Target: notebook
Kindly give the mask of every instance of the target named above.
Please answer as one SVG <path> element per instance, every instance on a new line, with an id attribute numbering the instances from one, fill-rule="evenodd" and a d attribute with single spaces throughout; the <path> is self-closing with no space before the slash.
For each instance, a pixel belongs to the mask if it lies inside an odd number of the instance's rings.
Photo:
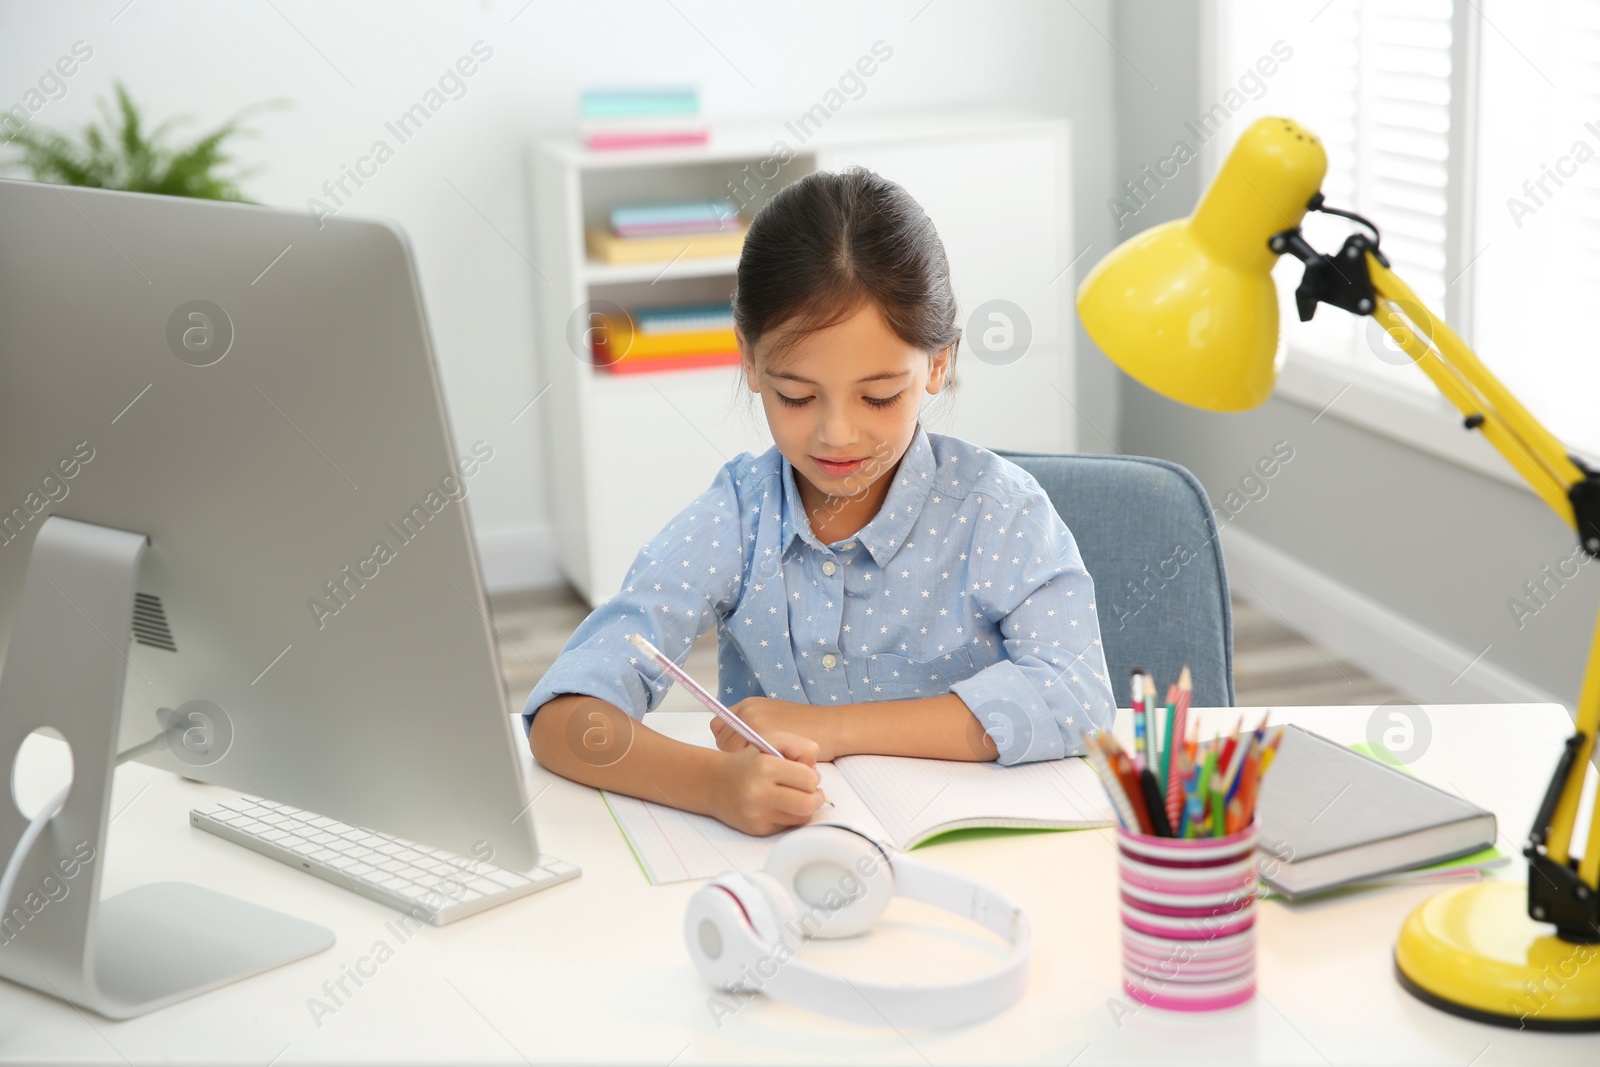
<path id="1" fill-rule="evenodd" d="M 1288 900 L 1477 853 L 1492 846 L 1497 836 L 1496 816 L 1461 797 L 1425 782 L 1403 770 L 1290 724 L 1268 775 L 1264 777 L 1257 806 L 1263 881 Z"/>
<path id="2" fill-rule="evenodd" d="M 855 754 L 818 765 L 822 788 L 833 805 L 815 813 L 811 823 L 841 823 L 904 851 L 947 831 L 968 828 L 1080 829 L 1115 825 L 1115 815 L 1099 779 L 1081 757 L 1013 765 Z M 780 834 L 764 837 L 746 835 L 713 818 L 603 790 L 604 799 L 652 885 L 714 876 L 730 869 L 758 870 Z"/>

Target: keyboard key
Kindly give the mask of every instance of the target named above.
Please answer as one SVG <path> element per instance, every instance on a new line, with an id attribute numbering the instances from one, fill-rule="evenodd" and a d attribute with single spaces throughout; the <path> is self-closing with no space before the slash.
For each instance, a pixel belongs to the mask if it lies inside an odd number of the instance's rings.
<path id="1" fill-rule="evenodd" d="M 434 892 L 416 884 L 399 888 L 395 892 L 407 899 L 419 903 L 433 903 Z"/>
<path id="2" fill-rule="evenodd" d="M 531 878 L 516 872 L 496 867 L 488 867 L 483 872 L 483 877 L 505 887 L 512 888 L 526 884 Z"/>

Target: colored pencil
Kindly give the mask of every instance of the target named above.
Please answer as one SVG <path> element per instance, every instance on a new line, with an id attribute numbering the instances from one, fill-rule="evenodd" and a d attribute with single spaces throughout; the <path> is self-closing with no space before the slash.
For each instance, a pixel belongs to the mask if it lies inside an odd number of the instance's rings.
<path id="1" fill-rule="evenodd" d="M 1086 738 L 1086 756 L 1091 766 L 1103 782 L 1119 821 L 1125 830 L 1140 832 L 1137 815 L 1110 765 L 1104 748 L 1097 733 L 1091 733 Z"/>
<path id="2" fill-rule="evenodd" d="M 1169 837 L 1174 836 L 1171 823 L 1167 816 L 1164 798 L 1161 794 L 1155 774 L 1147 767 L 1140 775 L 1140 781 L 1153 832 L 1157 836 Z"/>
<path id="3" fill-rule="evenodd" d="M 1130 680 L 1131 702 L 1134 718 L 1135 750 L 1134 759 L 1135 767 L 1141 771 L 1147 764 L 1147 717 L 1146 702 L 1143 687 L 1143 668 L 1136 667 L 1132 670 Z"/>
<path id="4" fill-rule="evenodd" d="M 1178 826 L 1183 805 L 1182 775 L 1180 766 L 1184 752 L 1184 740 L 1187 734 L 1187 712 L 1192 693 L 1192 676 L 1188 665 L 1182 668 L 1179 680 L 1176 686 L 1173 737 L 1169 759 L 1171 765 L 1165 797 L 1165 805 L 1170 823 L 1174 828 Z"/>
<path id="5" fill-rule="evenodd" d="M 1150 820 L 1137 774 L 1133 768 L 1132 761 L 1110 734 L 1101 734 L 1107 747 L 1111 766 L 1129 799 L 1134 810 L 1141 833 L 1149 834 L 1153 833 L 1153 824 Z"/>

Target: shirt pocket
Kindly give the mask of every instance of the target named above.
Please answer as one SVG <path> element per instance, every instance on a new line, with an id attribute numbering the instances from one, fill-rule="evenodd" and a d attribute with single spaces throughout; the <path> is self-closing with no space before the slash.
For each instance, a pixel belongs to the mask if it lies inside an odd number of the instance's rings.
<path id="1" fill-rule="evenodd" d="M 891 653 L 879 653 L 867 659 L 867 700 L 914 699 L 948 694 L 952 685 L 969 677 L 977 671 L 971 656 L 964 646 L 925 660 L 919 660 Z"/>

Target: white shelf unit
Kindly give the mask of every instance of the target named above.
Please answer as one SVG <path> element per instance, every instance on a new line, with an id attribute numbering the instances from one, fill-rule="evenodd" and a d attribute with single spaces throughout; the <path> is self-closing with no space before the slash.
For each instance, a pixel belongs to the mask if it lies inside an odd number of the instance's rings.
<path id="1" fill-rule="evenodd" d="M 710 483 L 719 465 L 743 451 L 759 453 L 772 445 L 757 401 L 740 387 L 736 367 L 615 376 L 595 368 L 571 350 L 568 322 L 594 302 L 608 301 L 629 309 L 726 299 L 735 285 L 735 256 L 623 265 L 592 263 L 585 256 L 584 227 L 604 225 L 613 204 L 727 197 L 737 187 L 746 218 L 783 185 L 813 171 L 864 165 L 903 185 L 929 212 L 947 248 L 964 327 L 977 306 L 1000 298 L 1021 307 L 1031 324 L 1032 342 L 1023 358 L 1001 365 L 983 362 L 963 343 L 952 397 L 935 402 L 925 413 L 925 425 L 989 447 L 1068 452 L 1077 446 L 1071 302 L 1074 287 L 1068 126 L 1063 120 L 977 111 L 836 115 L 799 145 L 793 124 L 780 119 L 715 126 L 707 146 L 592 153 L 570 135 L 538 140 L 531 150 L 532 217 L 538 268 L 538 359 L 551 396 L 541 409 L 546 429 L 546 465 L 556 549 L 563 572 L 592 605 L 616 592 L 638 549 Z"/>

